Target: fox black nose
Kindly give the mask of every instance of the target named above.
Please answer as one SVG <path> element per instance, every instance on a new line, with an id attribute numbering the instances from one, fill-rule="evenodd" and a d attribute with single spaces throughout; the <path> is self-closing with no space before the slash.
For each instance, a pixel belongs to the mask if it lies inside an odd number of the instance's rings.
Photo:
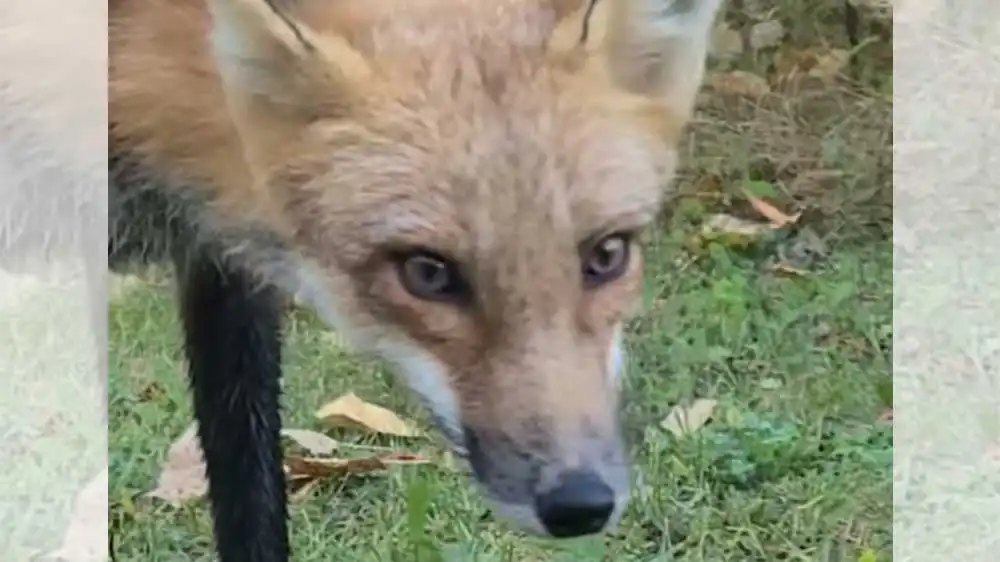
<path id="1" fill-rule="evenodd" d="M 602 479 L 592 472 L 572 471 L 561 475 L 555 487 L 535 498 L 536 513 L 542 524 L 550 535 L 557 538 L 569 538 L 593 534 L 602 530 L 608 522 L 614 510 L 615 504 L 615 496 L 613 491 Z"/>

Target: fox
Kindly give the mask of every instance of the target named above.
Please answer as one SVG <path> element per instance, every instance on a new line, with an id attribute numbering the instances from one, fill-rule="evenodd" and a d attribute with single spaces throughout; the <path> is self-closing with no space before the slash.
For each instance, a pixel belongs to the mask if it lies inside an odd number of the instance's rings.
<path id="1" fill-rule="evenodd" d="M 628 503 L 631 473 L 620 417 L 625 321 L 640 305 L 643 270 L 642 248 L 677 166 L 680 143 L 703 79 L 710 33 L 722 0 L 112 0 L 109 6 L 109 268 L 156 262 L 172 264 L 195 416 L 206 465 L 216 553 L 222 562 L 285 562 L 290 556 L 281 442 L 282 301 L 293 294 L 359 351 L 386 361 L 422 407 L 436 430 L 469 465 L 472 480 L 495 514 L 518 531 L 555 539 L 597 534 L 616 528 Z"/>

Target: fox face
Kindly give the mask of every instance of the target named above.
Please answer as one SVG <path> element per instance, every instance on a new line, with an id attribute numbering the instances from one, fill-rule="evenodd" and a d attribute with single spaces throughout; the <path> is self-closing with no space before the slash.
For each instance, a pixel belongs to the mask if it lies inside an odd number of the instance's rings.
<path id="1" fill-rule="evenodd" d="M 571 0 L 303 1 L 284 9 L 262 0 L 212 0 L 213 46 L 231 116 L 258 194 L 271 210 L 267 220 L 292 249 L 294 286 L 338 331 L 391 363 L 426 407 L 443 435 L 469 460 L 476 480 L 497 512 L 523 530 L 558 537 L 595 533 L 615 524 L 627 502 L 630 475 L 619 420 L 617 381 L 623 366 L 622 323 L 636 302 L 642 280 L 641 238 L 657 212 L 677 158 L 675 146 L 701 82 L 708 34 L 720 0 Z"/>

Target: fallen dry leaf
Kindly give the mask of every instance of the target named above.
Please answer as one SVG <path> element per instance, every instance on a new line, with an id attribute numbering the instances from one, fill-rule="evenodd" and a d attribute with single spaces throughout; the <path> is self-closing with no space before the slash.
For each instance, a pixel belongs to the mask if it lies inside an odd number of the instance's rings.
<path id="1" fill-rule="evenodd" d="M 800 50 L 791 48 L 780 50 L 775 56 L 775 83 L 785 90 L 799 91 L 826 88 L 829 81 L 840 75 L 850 58 L 850 54 L 847 50 L 838 49 L 822 50 L 814 48 Z"/>
<path id="2" fill-rule="evenodd" d="M 316 455 L 329 455 L 338 449 L 339 445 L 337 441 L 324 434 L 315 431 L 303 429 L 283 429 L 281 433 L 285 436 L 310 453 Z"/>
<path id="3" fill-rule="evenodd" d="M 307 496 L 318 486 L 321 480 L 317 479 L 308 479 L 310 480 L 289 481 L 289 501 L 294 502 L 299 502 L 304 501 Z"/>
<path id="4" fill-rule="evenodd" d="M 348 393 L 325 405 L 316 413 L 317 417 L 326 423 L 341 427 L 361 427 L 377 433 L 406 437 L 412 437 L 421 435 L 411 424 L 403 420 L 393 412 L 383 407 L 365 402 L 353 393 Z"/>
<path id="5" fill-rule="evenodd" d="M 748 201 L 758 213 L 769 221 L 773 227 L 779 228 L 788 226 L 796 223 L 801 216 L 801 212 L 794 215 L 788 215 L 763 199 L 747 194 Z"/>
<path id="6" fill-rule="evenodd" d="M 296 502 L 301 501 L 310 494 L 321 481 L 328 478 L 344 478 L 352 475 L 367 474 L 382 471 L 395 464 L 426 464 L 428 461 L 419 456 L 406 453 L 391 453 L 386 455 L 349 459 L 321 458 L 313 457 L 291 456 L 285 459 L 283 465 L 290 494 L 290 500 Z"/>
<path id="7" fill-rule="evenodd" d="M 784 262 L 778 262 L 771 267 L 771 271 L 775 273 L 796 277 L 804 277 L 808 275 L 806 271 L 792 266 Z"/>
<path id="8" fill-rule="evenodd" d="M 389 454 L 350 459 L 290 456 L 284 460 L 284 469 L 290 485 L 304 485 L 311 481 L 324 478 L 339 477 L 377 472 L 387 469 L 390 465 L 407 465 L 428 464 L 428 460 L 418 455 L 407 453 L 389 453 Z"/>
<path id="9" fill-rule="evenodd" d="M 785 34 L 785 30 L 780 21 L 774 20 L 770 20 L 757 23 L 750 29 L 749 38 L 749 44 L 754 50 L 758 50 L 775 46 L 780 44 Z"/>
<path id="10" fill-rule="evenodd" d="M 711 418 L 718 401 L 710 399 L 697 399 L 686 407 L 679 405 L 674 407 L 661 424 L 662 427 L 678 437 L 689 434 L 703 427 Z"/>
<path id="11" fill-rule="evenodd" d="M 839 49 L 832 49 L 824 53 L 817 55 L 815 65 L 809 70 L 808 75 L 811 77 L 827 79 L 832 78 L 839 74 L 848 63 L 850 59 L 850 54 L 847 50 Z"/>
<path id="12" fill-rule="evenodd" d="M 107 535 L 108 531 L 108 470 L 106 466 L 95 478 L 82 489 L 76 500 L 73 516 L 68 526 L 61 546 L 47 556 L 52 559 L 68 562 L 105 562 L 109 556 Z"/>
<path id="13" fill-rule="evenodd" d="M 743 249 L 751 246 L 766 232 L 771 229 L 771 225 L 745 220 L 725 214 L 715 214 L 707 219 L 700 232 L 690 239 L 686 245 L 689 250 L 696 253 L 703 251 L 710 242 L 717 242 L 727 247 Z"/>
<path id="14" fill-rule="evenodd" d="M 750 72 L 737 70 L 728 72 L 712 74 L 707 81 L 714 91 L 721 94 L 739 96 L 751 98 L 760 98 L 770 93 L 771 89 L 766 79 Z"/>
<path id="15" fill-rule="evenodd" d="M 701 230 L 688 238 L 685 242 L 685 248 L 694 255 L 703 255 L 712 243 L 720 244 L 725 247 L 742 250 L 752 247 L 761 237 L 765 232 L 771 229 L 769 225 L 761 223 L 757 223 L 724 214 L 717 214 L 711 216 L 704 224 Z"/>
<path id="16" fill-rule="evenodd" d="M 189 500 L 201 497 L 206 493 L 208 488 L 202 451 L 197 433 L 197 424 L 192 424 L 175 442 L 171 447 L 155 488 L 146 495 L 157 498 L 176 506 Z"/>
<path id="17" fill-rule="evenodd" d="M 290 481 L 310 480 L 318 478 L 346 476 L 352 474 L 361 474 L 385 470 L 386 464 L 378 457 L 369 457 L 353 459 L 303 457 L 291 456 L 284 461 L 285 471 Z"/>

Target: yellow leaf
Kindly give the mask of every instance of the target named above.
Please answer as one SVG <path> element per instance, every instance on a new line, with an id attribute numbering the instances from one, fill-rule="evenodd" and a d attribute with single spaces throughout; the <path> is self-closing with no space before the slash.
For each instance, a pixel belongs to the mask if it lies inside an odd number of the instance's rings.
<path id="1" fill-rule="evenodd" d="M 798 221 L 802 213 L 791 216 L 785 213 L 766 201 L 748 194 L 747 196 L 750 203 L 757 212 L 765 218 L 769 220 L 774 227 L 783 227 L 791 225 Z"/>
<path id="2" fill-rule="evenodd" d="M 661 423 L 662 427 L 678 437 L 689 434 L 699 429 L 706 424 L 711 417 L 718 402 L 711 399 L 696 399 L 693 403 L 686 407 L 679 405 L 674 407 L 665 420 Z"/>
<path id="3" fill-rule="evenodd" d="M 317 455 L 331 455 L 339 446 L 338 442 L 326 435 L 315 431 L 300 429 L 283 429 L 282 434 L 310 453 Z"/>
<path id="4" fill-rule="evenodd" d="M 155 488 L 146 495 L 157 498 L 176 506 L 189 500 L 201 497 L 207 492 L 208 486 L 205 477 L 205 469 L 202 451 L 197 433 L 197 424 L 192 424 L 174 443 L 171 447 Z"/>
<path id="5" fill-rule="evenodd" d="M 421 434 L 408 423 L 403 420 L 393 412 L 385 408 L 365 402 L 353 393 L 348 393 L 325 405 L 316 413 L 317 417 L 326 423 L 341 427 L 361 427 L 373 432 L 404 437 L 413 437 Z"/>
<path id="6" fill-rule="evenodd" d="M 770 87 L 767 81 L 762 77 L 749 72 L 736 70 L 729 72 L 715 74 L 709 77 L 708 82 L 717 93 L 754 98 L 758 98 L 770 93 Z"/>

